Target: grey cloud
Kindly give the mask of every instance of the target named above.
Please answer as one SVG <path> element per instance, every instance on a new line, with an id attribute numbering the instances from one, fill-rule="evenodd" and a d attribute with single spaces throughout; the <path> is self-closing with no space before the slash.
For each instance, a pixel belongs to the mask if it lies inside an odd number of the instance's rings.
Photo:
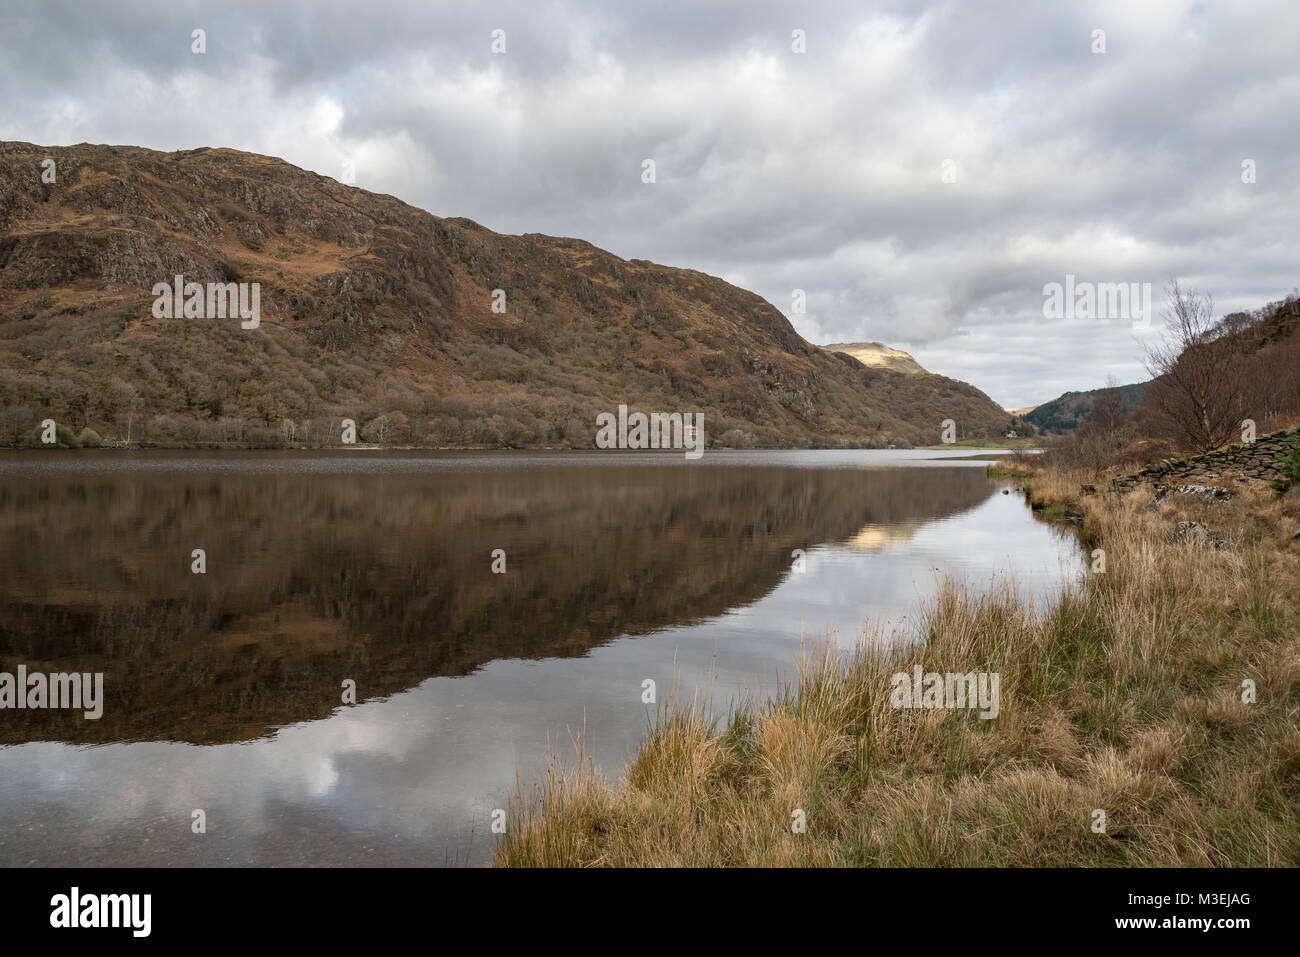
<path id="1" fill-rule="evenodd" d="M 519 1 L 494 4 L 316 3 L 118 3 L 90 8 L 60 0 L 10 2 L 0 48 L 0 125 L 7 137 L 48 143 L 127 142 L 166 150 L 216 144 L 267 153 L 334 177 L 351 158 L 360 184 L 443 215 L 466 215 L 500 231 L 579 236 L 621 255 L 700 269 L 740 281 L 788 313 L 792 288 L 806 289 L 809 311 L 790 320 L 816 342 L 875 339 L 913 351 L 931 369 L 972 382 L 1006 405 L 1025 405 L 1136 373 L 1141 350 L 1131 337 L 1042 319 L 1042 286 L 1070 274 L 1095 281 L 1163 282 L 1175 274 L 1213 291 L 1222 308 L 1253 308 L 1296 287 L 1292 238 L 1300 225 L 1300 75 L 1292 45 L 1300 10 L 1282 2 L 1080 4 L 917 2 L 865 5 L 679 1 L 618 5 Z M 189 52 L 189 30 L 208 30 L 207 57 Z M 490 30 L 507 30 L 508 54 L 489 54 Z M 1258 163 L 1258 183 L 1242 184 L 1239 164 L 1248 157 Z M 794 28 L 808 31 L 808 54 L 789 51 Z M 657 160 L 658 183 L 640 183 L 643 158 Z M 1107 53 L 1090 52 L 1092 29 L 1107 30 Z M 958 165 L 957 183 L 939 180 L 946 158 Z"/>

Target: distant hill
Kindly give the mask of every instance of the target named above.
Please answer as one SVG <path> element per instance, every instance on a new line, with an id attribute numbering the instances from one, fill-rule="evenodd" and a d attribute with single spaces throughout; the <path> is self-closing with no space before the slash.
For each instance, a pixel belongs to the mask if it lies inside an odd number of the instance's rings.
<path id="1" fill-rule="evenodd" d="M 912 356 L 904 351 L 889 347 L 880 342 L 831 343 L 822 347 L 828 351 L 848 354 L 866 366 L 873 368 L 883 368 L 910 375 L 923 375 L 928 373 Z"/>
<path id="2" fill-rule="evenodd" d="M 1027 421 L 1047 431 L 1059 433 L 1072 431 L 1092 419 L 1094 407 L 1098 397 L 1105 389 L 1095 389 L 1081 392 L 1067 392 L 1057 398 L 1038 406 L 1023 416 Z M 1140 406 L 1152 382 L 1148 381 L 1118 387 L 1121 408 L 1125 413 L 1133 411 Z"/>
<path id="3" fill-rule="evenodd" d="M 807 343 L 776 308 L 757 295 L 697 271 L 620 258 L 579 239 L 499 234 L 467 219 L 437 217 L 393 198 L 351 187 L 273 158 L 217 147 L 166 153 L 128 146 L 0 144 L 0 445 L 40 444 L 41 421 L 53 418 L 65 443 L 264 446 L 341 444 L 341 420 L 354 419 L 358 440 L 380 444 L 446 447 L 594 447 L 598 413 L 700 411 L 707 419 L 706 436 L 725 445 L 770 447 L 926 445 L 935 442 L 943 419 L 956 420 L 961 438 L 991 437 L 1005 430 L 1007 414 L 974 386 L 922 371 L 908 355 L 879 347 L 889 362 L 872 364 Z M 203 302 L 226 290 L 260 291 L 260 317 L 251 327 Z M 171 316 L 169 288 L 180 275 L 198 292 L 185 291 L 185 318 Z"/>

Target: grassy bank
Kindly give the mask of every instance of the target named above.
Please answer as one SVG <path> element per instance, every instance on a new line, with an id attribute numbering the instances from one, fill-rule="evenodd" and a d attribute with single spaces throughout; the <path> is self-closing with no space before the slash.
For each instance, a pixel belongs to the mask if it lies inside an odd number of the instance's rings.
<path id="1" fill-rule="evenodd" d="M 946 585 L 929 608 L 920 642 L 887 654 L 864 650 L 845 660 L 822 651 L 804 657 L 796 686 L 774 700 L 741 705 L 724 728 L 685 703 L 668 709 L 616 785 L 605 780 L 584 760 L 556 761 L 522 792 L 494 861 L 499 866 L 676 865 L 1296 866 L 1300 860 L 1300 545 L 1289 541 L 1300 529 L 1300 493 L 1279 498 L 1263 487 L 1221 504 L 1167 500 L 1156 512 L 1144 509 L 1149 494 L 1079 500 L 1090 542 L 1105 551 L 1105 572 L 1088 575 L 1043 610 L 1027 609 L 1008 588 L 981 598 Z M 994 672 L 1000 676 L 1000 710 L 991 721 L 965 710 L 896 709 L 890 705 L 891 676 L 920 664 L 925 672 Z M 1031 496 L 1044 503 L 1075 501 L 1078 485 L 1045 473 L 1025 481 Z M 1225 543 L 1222 549 L 1169 541 L 1179 520 L 1204 522 Z M 1241 700 L 1246 678 L 1258 689 L 1254 704 Z M 1107 814 L 1104 834 L 1092 830 L 1097 809 Z M 806 832 L 791 830 L 797 809 L 805 815 Z"/>

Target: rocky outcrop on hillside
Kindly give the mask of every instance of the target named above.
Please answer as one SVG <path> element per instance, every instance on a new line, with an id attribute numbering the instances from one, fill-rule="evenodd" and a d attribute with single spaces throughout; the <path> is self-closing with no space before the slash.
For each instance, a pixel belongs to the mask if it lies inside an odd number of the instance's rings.
<path id="1" fill-rule="evenodd" d="M 135 147 L 0 143 L 0 444 L 32 443 L 42 420 L 55 419 L 61 436 L 95 432 L 109 444 L 337 445 L 342 418 L 355 420 L 361 441 L 432 446 L 592 447 L 596 416 L 625 404 L 635 411 L 703 412 L 708 440 L 736 446 L 878 446 L 934 443 L 945 418 L 956 421 L 960 437 L 989 437 L 1004 430 L 1009 417 L 978 389 L 946 378 L 873 368 L 805 342 L 780 312 L 758 296 L 696 271 L 617 257 L 581 240 L 535 235 L 503 236 L 467 219 L 447 219 L 263 156 L 221 148 L 162 153 Z M 261 321 L 252 329 L 227 316 L 156 316 L 154 287 L 179 275 L 188 283 L 258 283 Z"/>

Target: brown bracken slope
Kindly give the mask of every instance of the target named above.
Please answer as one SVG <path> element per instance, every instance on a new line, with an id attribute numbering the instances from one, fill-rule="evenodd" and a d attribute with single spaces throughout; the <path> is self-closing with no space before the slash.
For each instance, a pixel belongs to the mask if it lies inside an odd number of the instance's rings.
<path id="1" fill-rule="evenodd" d="M 0 142 L 0 444 L 31 444 L 43 419 L 54 418 L 70 443 L 87 428 L 107 438 L 162 445 L 337 445 L 343 417 L 356 420 L 362 441 L 433 446 L 592 447 L 596 415 L 625 403 L 632 411 L 703 412 L 708 440 L 734 446 L 885 446 L 935 443 L 944 419 L 955 419 L 960 437 L 990 437 L 1005 428 L 1009 417 L 977 388 L 940 376 L 873 369 L 804 341 L 778 310 L 758 296 L 700 272 L 619 258 L 578 239 L 500 235 L 466 219 L 441 219 L 390 197 L 348 186 L 269 157 L 220 148 L 169 153 L 119 146 L 44 147 Z M 246 331 L 237 319 L 153 317 L 151 288 L 178 275 L 191 282 L 260 282 L 262 324 Z M 491 311 L 496 288 L 505 291 L 506 312 Z M 54 160 L 55 183 L 43 182 L 46 160 Z"/>

